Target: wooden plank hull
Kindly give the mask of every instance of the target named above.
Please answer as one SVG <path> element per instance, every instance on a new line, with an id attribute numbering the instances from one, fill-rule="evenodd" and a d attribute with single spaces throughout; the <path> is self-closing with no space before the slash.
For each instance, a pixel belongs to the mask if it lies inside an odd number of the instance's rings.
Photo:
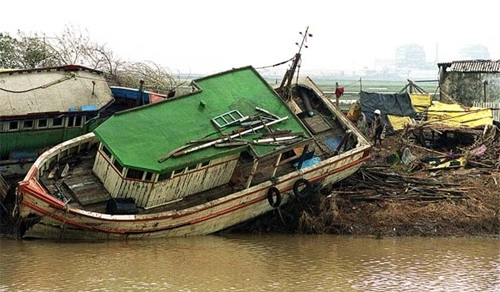
<path id="1" fill-rule="evenodd" d="M 51 166 L 66 156 L 70 156 L 99 142 L 93 132 L 65 142 L 41 154 L 17 189 L 17 210 L 21 220 L 20 235 L 25 238 L 29 237 L 51 239 L 121 239 L 137 239 L 205 235 L 214 233 L 254 218 L 278 207 L 268 201 L 269 194 L 275 196 L 277 191 L 281 196 L 281 204 L 285 204 L 295 196 L 294 186 L 298 180 L 304 179 L 319 187 L 324 187 L 342 180 L 357 171 L 364 161 L 370 158 L 371 144 L 328 99 L 311 80 L 307 79 L 305 85 L 323 105 L 323 117 L 304 117 L 302 121 L 315 133 L 314 138 L 318 160 L 312 164 L 291 166 L 292 162 L 287 159 L 281 160 L 281 153 L 274 157 L 274 161 L 266 165 L 264 158 L 260 164 L 254 160 L 241 160 L 246 164 L 236 167 L 233 176 L 240 179 L 239 172 L 245 172 L 245 184 L 225 191 L 219 185 L 209 190 L 217 192 L 203 197 L 201 193 L 187 194 L 196 198 L 196 202 L 180 196 L 185 205 L 173 203 L 167 208 L 160 206 L 130 215 L 114 215 L 70 203 L 51 192 L 42 181 L 43 173 L 50 170 Z M 168 192 L 180 192 L 182 189 L 162 188 L 160 184 L 150 187 L 165 193 L 158 196 L 176 198 Z M 95 172 L 101 168 L 96 161 L 94 172 L 112 197 L 111 187 L 106 185 L 106 175 Z M 349 137 L 355 137 L 356 143 L 350 148 L 343 148 L 339 145 L 349 140 Z M 334 146 L 332 137 L 340 137 L 340 144 Z M 116 176 L 111 185 L 123 178 Z M 331 126 L 334 121 L 340 125 L 335 128 Z M 289 168 L 279 168 L 287 163 Z M 278 167 L 282 172 L 276 172 Z"/>
<path id="2" fill-rule="evenodd" d="M 129 215 L 113 215 L 88 211 L 75 208 L 55 198 L 46 191 L 37 179 L 39 166 L 74 144 L 85 144 L 87 140 L 76 139 L 66 142 L 65 147 L 61 147 L 49 155 L 43 155 L 37 160 L 25 179 L 18 187 L 19 211 L 24 226 L 30 226 L 22 236 L 26 238 L 30 237 L 52 239 L 135 239 L 201 235 L 210 234 L 224 229 L 256 217 L 272 210 L 267 198 L 269 189 L 273 186 L 280 190 L 282 197 L 282 204 L 287 202 L 293 195 L 293 185 L 300 178 L 304 178 L 313 183 L 317 183 L 323 186 L 339 181 L 355 172 L 368 157 L 369 147 L 352 150 L 323 161 L 318 164 L 302 169 L 281 177 L 274 184 L 268 181 L 218 199 L 196 206 L 182 210 L 165 211 L 160 213 Z M 86 139 L 94 139 L 93 134 L 87 134 Z"/>

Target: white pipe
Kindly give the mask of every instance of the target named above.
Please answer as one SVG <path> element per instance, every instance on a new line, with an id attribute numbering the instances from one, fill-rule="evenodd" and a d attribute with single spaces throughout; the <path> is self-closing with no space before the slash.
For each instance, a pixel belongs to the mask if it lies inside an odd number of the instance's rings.
<path id="1" fill-rule="evenodd" d="M 285 117 L 272 121 L 263 124 L 233 135 L 206 143 L 198 146 L 196 146 L 176 153 L 172 156 L 176 157 L 192 152 L 196 151 L 200 149 L 206 148 L 219 143 L 238 137 L 245 134 L 250 133 L 263 128 L 283 121 L 289 118 L 286 115 Z"/>

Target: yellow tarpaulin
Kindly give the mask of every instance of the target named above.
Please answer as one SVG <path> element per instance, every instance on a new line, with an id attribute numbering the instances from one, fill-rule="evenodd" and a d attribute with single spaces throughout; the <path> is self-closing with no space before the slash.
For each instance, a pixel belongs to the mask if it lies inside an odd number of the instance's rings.
<path id="1" fill-rule="evenodd" d="M 432 96 L 429 94 L 408 94 L 410 95 L 410 99 L 413 106 L 417 112 L 422 112 L 426 110 L 432 103 Z"/>
<path id="2" fill-rule="evenodd" d="M 346 116 L 350 121 L 355 122 L 358 120 L 361 115 L 361 106 L 358 100 L 356 103 L 352 104 Z"/>
<path id="3" fill-rule="evenodd" d="M 435 169 L 456 168 L 462 167 L 465 165 L 466 161 L 465 157 L 460 157 L 452 159 L 449 159 L 445 157 L 438 157 L 433 159 L 428 162 L 427 163 L 426 169 L 430 169 L 428 170 Z"/>
<path id="4" fill-rule="evenodd" d="M 432 103 L 432 96 L 429 94 L 409 94 L 412 105 L 416 112 L 424 112 Z M 387 115 L 388 119 L 390 123 L 395 131 L 404 129 L 405 125 L 414 123 L 414 121 L 411 117 L 405 116 L 401 116 Z"/>
<path id="5" fill-rule="evenodd" d="M 414 123 L 413 119 L 407 116 L 399 116 L 390 115 L 386 116 L 388 117 L 390 123 L 395 131 L 404 129 L 405 125 Z"/>
<path id="6" fill-rule="evenodd" d="M 448 104 L 436 101 L 428 108 L 427 119 L 429 121 L 433 121 L 452 126 L 463 126 L 473 128 L 485 125 L 489 125 L 493 124 L 493 117 L 492 110 L 488 108 L 482 108 L 472 107 L 470 108 L 464 107 L 458 104 Z"/>

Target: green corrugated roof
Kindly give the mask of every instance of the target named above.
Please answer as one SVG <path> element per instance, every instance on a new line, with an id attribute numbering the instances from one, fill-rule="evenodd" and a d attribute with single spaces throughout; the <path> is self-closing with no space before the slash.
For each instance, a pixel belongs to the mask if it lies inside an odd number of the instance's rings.
<path id="1" fill-rule="evenodd" d="M 244 67 L 198 79 L 194 81 L 202 90 L 192 94 L 124 112 L 113 116 L 97 128 L 95 132 L 98 137 L 123 165 L 127 167 L 155 172 L 162 172 L 190 165 L 232 153 L 242 151 L 242 148 L 220 148 L 210 147 L 177 157 L 172 157 L 161 163 L 157 162 L 162 156 L 192 140 L 221 137 L 211 122 L 212 118 L 237 109 L 243 116 L 249 116 L 257 113 L 255 108 L 260 107 L 281 117 L 288 116 L 288 119 L 270 127 L 274 129 L 286 129 L 295 132 L 301 132 L 308 136 L 307 131 L 295 117 L 286 105 L 253 67 Z M 276 146 L 253 146 L 253 150 L 259 157 L 274 151 Z M 242 136 L 246 139 L 254 139 L 261 136 L 266 131 L 262 129 L 259 133 Z M 239 126 L 224 128 L 224 134 L 229 134 Z"/>

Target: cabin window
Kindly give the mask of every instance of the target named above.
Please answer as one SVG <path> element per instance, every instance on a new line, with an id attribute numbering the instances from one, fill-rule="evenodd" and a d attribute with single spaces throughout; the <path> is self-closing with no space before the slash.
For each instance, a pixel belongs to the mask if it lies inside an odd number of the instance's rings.
<path id="1" fill-rule="evenodd" d="M 82 126 L 83 122 L 82 124 L 83 120 L 83 116 L 77 116 L 75 119 L 75 126 Z"/>
<path id="2" fill-rule="evenodd" d="M 102 151 L 107 157 L 111 159 L 112 155 L 110 151 L 109 150 L 106 146 L 102 145 Z"/>
<path id="3" fill-rule="evenodd" d="M 195 170 L 197 167 L 197 165 L 191 165 L 187 167 L 187 171 Z"/>
<path id="4" fill-rule="evenodd" d="M 27 121 L 23 121 L 23 129 L 32 129 L 33 127 L 33 120 L 25 120 Z"/>
<path id="5" fill-rule="evenodd" d="M 62 127 L 63 125 L 63 118 L 61 117 L 57 118 L 54 118 L 52 121 L 52 127 Z"/>
<path id="6" fill-rule="evenodd" d="M 9 130 L 17 130 L 19 126 L 19 122 L 17 121 L 11 121 L 9 124 Z"/>
<path id="7" fill-rule="evenodd" d="M 171 178 L 172 176 L 172 172 L 167 172 L 169 173 L 160 174 L 158 178 L 158 181 L 166 180 Z"/>
<path id="8" fill-rule="evenodd" d="M 149 172 L 145 172 L 144 180 L 147 181 L 151 181 L 152 179 L 153 173 Z"/>
<path id="9" fill-rule="evenodd" d="M 114 167 L 115 166 L 119 173 L 122 173 L 123 169 L 123 167 L 120 162 L 116 159 L 115 159 L 113 163 Z"/>
<path id="10" fill-rule="evenodd" d="M 137 179 L 142 179 L 143 175 L 144 172 L 142 171 L 137 170 L 133 169 L 128 169 L 127 172 L 126 178 Z"/>
<path id="11" fill-rule="evenodd" d="M 47 126 L 47 119 L 41 119 L 37 121 L 39 122 L 38 123 L 37 127 L 40 128 L 46 128 Z"/>
<path id="12" fill-rule="evenodd" d="M 174 176 L 179 175 L 183 173 L 185 169 L 183 168 L 181 169 L 174 170 L 172 176 Z"/>
<path id="13" fill-rule="evenodd" d="M 69 127 L 73 127 L 75 122 L 75 118 L 74 116 L 70 116 L 69 118 L 68 116 L 68 122 L 67 126 Z"/>
<path id="14" fill-rule="evenodd" d="M 201 166 L 199 167 L 207 167 L 210 163 L 210 161 L 208 161 L 201 163 Z"/>
<path id="15" fill-rule="evenodd" d="M 69 117 L 68 118 L 68 127 L 78 127 L 82 126 L 83 122 L 83 116 L 71 116 Z"/>

